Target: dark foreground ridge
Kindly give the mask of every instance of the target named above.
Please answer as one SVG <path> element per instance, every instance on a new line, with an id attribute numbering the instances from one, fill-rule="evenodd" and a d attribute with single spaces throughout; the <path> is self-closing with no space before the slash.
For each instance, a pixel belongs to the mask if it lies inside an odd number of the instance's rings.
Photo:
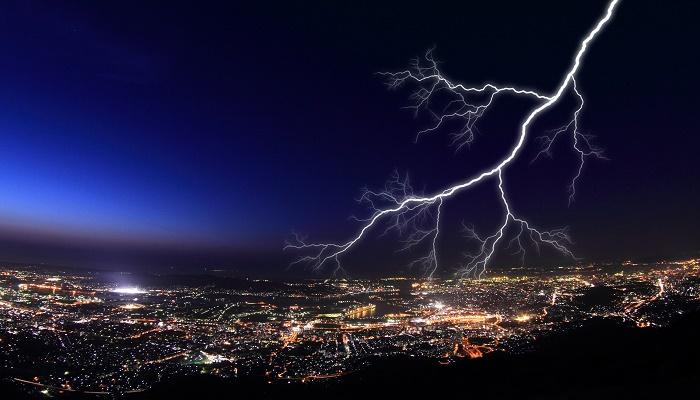
<path id="1" fill-rule="evenodd" d="M 180 378 L 160 383 L 149 391 L 124 397 L 131 400 L 187 398 L 198 399 L 243 398 L 279 398 L 283 397 L 315 399 L 359 398 L 363 396 L 400 396 L 411 398 L 421 396 L 482 396 L 486 398 L 588 399 L 593 398 L 674 398 L 682 395 L 696 398 L 700 393 L 700 312 L 684 316 L 668 327 L 656 329 L 640 329 L 621 325 L 610 320 L 593 320 L 567 333 L 541 339 L 530 353 L 515 355 L 495 353 L 481 359 L 460 361 L 449 365 L 441 365 L 435 361 L 407 357 L 376 360 L 366 369 L 339 379 L 304 383 L 268 383 L 266 378 L 224 379 L 207 375 Z M 31 398 L 10 382 L 3 382 L 0 391 L 4 398 Z M 71 396 L 61 398 L 86 398 Z"/>

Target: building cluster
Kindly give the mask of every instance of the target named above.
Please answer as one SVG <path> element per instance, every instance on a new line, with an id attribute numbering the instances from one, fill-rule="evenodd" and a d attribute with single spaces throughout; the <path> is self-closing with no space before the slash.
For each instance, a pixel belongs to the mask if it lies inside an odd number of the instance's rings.
<path id="1" fill-rule="evenodd" d="M 0 367 L 9 378 L 49 395 L 55 392 L 123 393 L 146 390 L 157 381 L 178 376 L 204 373 L 227 377 L 260 376 L 271 382 L 308 381 L 338 377 L 362 368 L 377 358 L 401 355 L 430 358 L 446 364 L 460 358 L 479 358 L 498 351 L 524 352 L 538 337 L 564 331 L 593 318 L 609 318 L 641 328 L 665 326 L 680 314 L 697 309 L 700 301 L 700 259 L 680 261 L 639 264 L 577 266 L 527 270 L 523 269 L 502 270 L 477 280 L 390 278 L 371 280 L 314 280 L 287 282 L 241 279 L 220 286 L 214 277 L 209 284 L 117 284 L 121 279 L 108 279 L 95 272 L 67 272 L 35 267 L 4 267 L 0 272 Z"/>

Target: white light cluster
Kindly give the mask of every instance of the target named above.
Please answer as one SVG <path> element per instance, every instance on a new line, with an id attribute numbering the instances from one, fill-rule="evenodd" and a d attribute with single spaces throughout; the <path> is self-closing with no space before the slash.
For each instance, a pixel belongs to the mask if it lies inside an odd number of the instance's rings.
<path id="1" fill-rule="evenodd" d="M 117 287 L 119 288 L 115 288 L 111 291 L 114 293 L 123 294 L 139 294 L 146 293 L 146 291 L 137 287 Z"/>

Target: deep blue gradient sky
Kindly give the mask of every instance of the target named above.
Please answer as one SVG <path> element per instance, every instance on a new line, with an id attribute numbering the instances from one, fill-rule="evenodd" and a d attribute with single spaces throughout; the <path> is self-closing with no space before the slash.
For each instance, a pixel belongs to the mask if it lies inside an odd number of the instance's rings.
<path id="1" fill-rule="evenodd" d="M 362 186 L 380 187 L 394 169 L 410 173 L 417 186 L 431 192 L 489 166 L 512 145 L 517 124 L 531 103 L 503 102 L 502 112 L 484 119 L 483 134 L 470 149 L 456 153 L 440 135 L 413 145 L 413 134 L 427 122 L 403 110 L 409 90 L 388 91 L 374 72 L 403 69 L 409 60 L 434 45 L 448 77 L 473 84 L 488 81 L 552 90 L 568 67 L 579 40 L 604 9 L 604 2 L 500 2 L 449 2 L 428 6 L 367 2 L 272 5 L 168 5 L 133 2 L 100 3 L 20 1 L 0 5 L 0 221 L 0 260 L 117 268 L 219 266 L 268 275 L 285 269 L 288 259 L 279 249 L 293 229 L 323 240 L 343 239 L 356 228 L 346 217 L 363 212 L 354 202 Z M 527 154 L 506 177 L 516 208 L 542 227 L 570 226 L 577 253 L 589 260 L 694 254 L 698 251 L 698 175 L 697 26 L 697 5 L 624 0 L 613 22 L 588 53 L 578 81 L 588 101 L 583 119 L 584 129 L 595 135 L 611 160 L 586 166 L 575 205 L 566 208 L 566 182 L 575 167 L 564 142 L 552 158 L 529 167 Z M 488 228 L 497 212 L 493 184 L 484 184 L 475 194 L 458 197 L 448 211 L 448 228 L 464 220 Z M 398 264 L 388 244 L 370 244 L 354 255 L 357 270 L 377 270 L 381 263 Z M 559 126 L 574 103 L 565 103 L 532 127 L 539 132 Z M 456 229 L 444 239 L 447 269 L 457 263 L 460 239 Z"/>

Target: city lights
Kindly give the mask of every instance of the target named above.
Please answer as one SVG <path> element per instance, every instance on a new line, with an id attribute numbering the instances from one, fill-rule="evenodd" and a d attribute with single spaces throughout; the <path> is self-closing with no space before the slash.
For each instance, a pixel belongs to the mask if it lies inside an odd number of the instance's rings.
<path id="1" fill-rule="evenodd" d="M 485 358 L 494 351 L 519 353 L 526 350 L 541 337 L 563 333 L 589 320 L 606 319 L 634 329 L 648 329 L 667 325 L 676 317 L 697 307 L 700 301 L 700 259 L 652 263 L 574 265 L 567 267 L 524 269 L 520 267 L 478 280 L 460 280 L 401 278 L 275 282 L 259 280 L 255 289 L 246 284 L 237 289 L 219 288 L 215 285 L 184 287 L 169 284 L 144 290 L 136 286 L 114 288 L 113 284 L 95 279 L 92 274 L 55 273 L 49 270 L 5 268 L 0 276 L 0 362 L 17 370 L 13 381 L 51 392 L 68 384 L 73 391 L 114 393 L 146 390 L 157 382 L 149 378 L 204 374 L 226 377 L 263 374 L 276 382 L 306 382 L 338 378 L 362 369 L 375 358 L 409 355 L 448 364 L 457 359 Z M 40 361 L 25 357 L 37 339 L 46 348 Z M 137 303 L 133 297 L 113 294 L 140 295 Z"/>
<path id="2" fill-rule="evenodd" d="M 146 291 L 138 288 L 139 287 L 119 287 L 112 290 L 113 293 L 124 294 L 141 294 L 146 293 Z"/>

